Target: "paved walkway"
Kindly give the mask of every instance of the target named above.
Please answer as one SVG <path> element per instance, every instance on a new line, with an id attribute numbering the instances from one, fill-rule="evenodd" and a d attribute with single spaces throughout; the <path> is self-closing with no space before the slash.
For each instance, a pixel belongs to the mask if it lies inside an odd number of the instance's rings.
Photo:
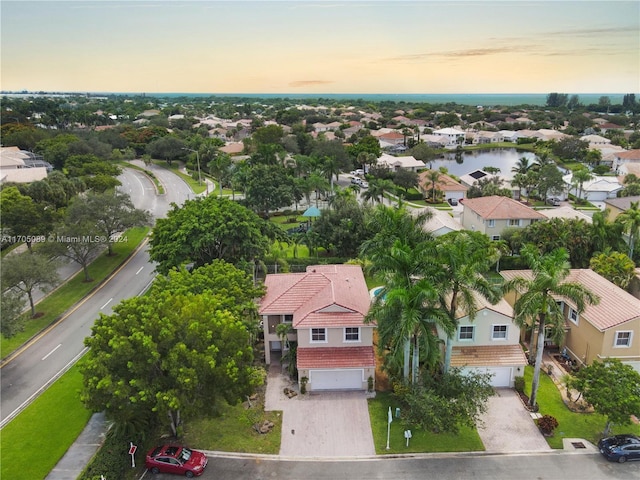
<path id="1" fill-rule="evenodd" d="M 96 413 L 91 418 L 83 431 L 50 473 L 45 478 L 45 480 L 76 480 L 88 464 L 91 459 L 95 454 L 104 440 L 106 432 L 107 426 L 104 413 Z"/>
<path id="2" fill-rule="evenodd" d="M 290 457 L 354 457 L 375 455 L 375 450 L 368 411 L 366 392 L 326 392 L 301 395 L 288 399 L 283 392 L 285 387 L 297 389 L 281 371 L 280 365 L 274 362 L 269 369 L 265 399 L 265 410 L 281 410 L 283 414 L 280 455 Z"/>

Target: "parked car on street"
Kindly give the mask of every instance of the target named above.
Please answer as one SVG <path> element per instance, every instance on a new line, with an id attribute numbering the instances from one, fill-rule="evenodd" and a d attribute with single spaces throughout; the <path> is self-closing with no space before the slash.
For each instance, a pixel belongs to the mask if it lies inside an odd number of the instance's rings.
<path id="1" fill-rule="evenodd" d="M 611 461 L 616 461 L 620 463 L 624 463 L 628 460 L 640 460 L 640 437 L 630 434 L 623 434 L 605 438 L 604 438 L 598 442 L 598 446 L 599 450 L 604 457 Z"/>
<path id="2" fill-rule="evenodd" d="M 361 178 L 357 177 L 352 177 L 351 180 L 351 184 L 359 185 L 361 186 L 363 182 L 363 181 Z"/>
<path id="3" fill-rule="evenodd" d="M 154 448 L 147 453 L 145 461 L 146 468 L 154 474 L 163 473 L 171 473 L 183 475 L 189 478 L 202 475 L 203 472 L 208 463 L 208 459 L 204 453 L 182 446 L 172 445 L 163 445 Z"/>
<path id="4" fill-rule="evenodd" d="M 449 197 L 448 202 L 451 206 L 457 206 L 458 204 L 458 200 L 455 198 L 450 198 Z"/>
<path id="5" fill-rule="evenodd" d="M 357 169 L 355 170 L 350 172 L 351 175 L 358 176 L 364 176 L 365 173 L 363 169 Z"/>
<path id="6" fill-rule="evenodd" d="M 559 198 L 553 197 L 551 197 L 546 200 L 547 205 L 555 206 L 559 206 L 561 205 L 561 201 Z"/>

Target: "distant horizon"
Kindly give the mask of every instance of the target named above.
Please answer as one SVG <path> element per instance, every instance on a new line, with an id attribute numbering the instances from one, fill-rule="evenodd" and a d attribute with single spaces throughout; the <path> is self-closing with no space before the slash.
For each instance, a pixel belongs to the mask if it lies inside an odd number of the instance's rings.
<path id="1" fill-rule="evenodd" d="M 42 96 L 82 96 L 87 95 L 99 97 L 104 96 L 114 96 L 160 98 L 205 98 L 209 97 L 234 98 L 269 99 L 314 100 L 324 99 L 340 101 L 362 101 L 381 102 L 385 101 L 440 104 L 447 103 L 454 103 L 462 105 L 502 105 L 506 106 L 525 105 L 545 106 L 548 94 L 553 93 L 561 93 L 570 96 L 577 95 L 581 104 L 591 104 L 598 103 L 600 97 L 605 96 L 610 98 L 612 104 L 622 103 L 623 96 L 634 92 L 618 93 L 607 92 L 597 93 L 573 93 L 559 92 L 537 93 L 495 93 L 473 94 L 460 93 L 454 94 L 444 93 L 430 94 L 408 93 L 301 93 L 290 92 L 276 93 L 201 93 L 179 92 L 126 92 L 104 91 L 47 91 L 43 90 L 31 91 L 20 90 L 9 92 L 0 90 L 0 95 L 17 97 Z"/>

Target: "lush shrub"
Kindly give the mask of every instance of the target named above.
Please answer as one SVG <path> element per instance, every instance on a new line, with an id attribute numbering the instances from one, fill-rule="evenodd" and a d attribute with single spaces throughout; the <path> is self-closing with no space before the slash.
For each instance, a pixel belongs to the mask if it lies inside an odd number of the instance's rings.
<path id="1" fill-rule="evenodd" d="M 115 429 L 110 429 L 103 444 L 86 468 L 84 472 L 79 476 L 78 480 L 89 480 L 100 479 L 102 475 L 108 479 L 124 478 L 126 470 L 131 468 L 131 458 L 127 453 L 130 443 L 130 438 L 127 438 L 124 433 Z M 145 452 L 140 452 L 143 456 Z M 138 457 L 136 460 L 141 461 Z"/>
<path id="2" fill-rule="evenodd" d="M 525 382 L 525 380 L 523 376 L 516 376 L 514 379 L 514 387 L 517 392 L 524 392 Z"/>
<path id="3" fill-rule="evenodd" d="M 537 424 L 541 432 L 546 435 L 552 435 L 554 431 L 558 426 L 558 422 L 556 418 L 550 415 L 545 415 L 538 419 L 537 420 Z"/>

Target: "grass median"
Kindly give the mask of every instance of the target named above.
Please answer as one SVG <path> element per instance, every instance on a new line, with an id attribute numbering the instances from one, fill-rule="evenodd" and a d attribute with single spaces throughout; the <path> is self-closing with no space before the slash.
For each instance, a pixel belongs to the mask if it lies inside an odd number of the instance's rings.
<path id="1" fill-rule="evenodd" d="M 44 479 L 53 468 L 82 431 L 91 416 L 91 412 L 85 408 L 80 400 L 79 393 L 82 386 L 82 376 L 77 366 L 74 366 L 13 420 L 1 430 L 0 445 L 3 460 L 0 466 L 0 479 Z"/>
<path id="2" fill-rule="evenodd" d="M 93 290 L 129 257 L 147 235 L 149 228 L 143 227 L 137 227 L 127 231 L 123 236 L 127 238 L 126 242 L 114 244 L 114 256 L 106 256 L 106 250 L 89 265 L 89 272 L 94 280 L 88 283 L 84 281 L 84 275 L 81 271 L 42 300 L 36 304 L 36 311 L 44 314 L 37 318 L 30 318 L 30 313 L 26 313 L 25 329 L 11 338 L 0 337 L 0 351 L 3 359 L 15 351 L 31 338 L 56 321 L 68 310 Z"/>

